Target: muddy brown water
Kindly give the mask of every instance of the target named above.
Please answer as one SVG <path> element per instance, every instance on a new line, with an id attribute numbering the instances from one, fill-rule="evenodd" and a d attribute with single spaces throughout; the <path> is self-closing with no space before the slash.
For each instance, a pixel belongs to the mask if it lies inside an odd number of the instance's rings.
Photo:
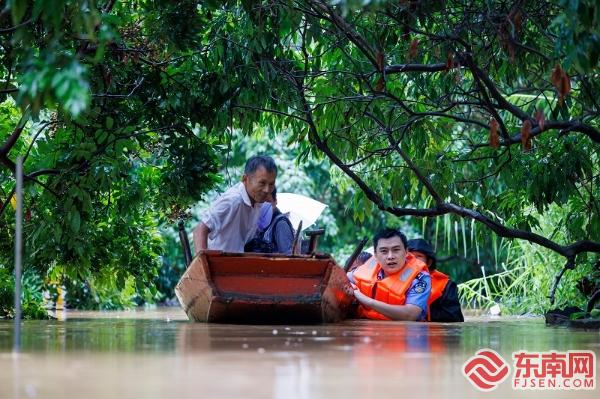
<path id="1" fill-rule="evenodd" d="M 22 353 L 12 354 L 12 321 L 0 321 L 0 398 L 316 398 L 372 398 L 424 397 L 443 398 L 500 397 L 540 398 L 555 397 L 598 398 L 600 390 L 585 391 L 543 390 L 518 391 L 513 389 L 510 377 L 491 392 L 478 392 L 462 374 L 463 364 L 481 348 L 492 348 L 511 363 L 512 352 L 591 350 L 598 356 L 600 349 L 599 331 L 579 331 L 561 327 L 546 327 L 542 318 L 490 317 L 469 317 L 463 324 L 447 324 L 403 322 L 348 321 L 338 324 L 306 326 L 223 325 L 190 323 L 179 308 L 122 312 L 66 312 L 57 314 L 58 319 L 50 321 L 24 321 L 22 328 Z M 596 363 L 595 385 L 599 367 Z"/>

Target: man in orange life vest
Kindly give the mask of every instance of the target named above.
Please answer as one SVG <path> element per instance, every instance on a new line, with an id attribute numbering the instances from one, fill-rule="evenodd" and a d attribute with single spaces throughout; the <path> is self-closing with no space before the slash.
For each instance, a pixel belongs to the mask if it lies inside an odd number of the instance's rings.
<path id="1" fill-rule="evenodd" d="M 431 289 L 431 279 L 427 269 L 427 265 L 406 250 L 407 240 L 404 234 L 396 229 L 386 228 L 375 235 L 373 240 L 375 256 L 352 272 L 348 272 L 348 277 L 356 288 L 354 294 L 359 303 L 357 316 L 361 318 L 384 320 L 425 320 L 428 312 L 427 303 Z"/>

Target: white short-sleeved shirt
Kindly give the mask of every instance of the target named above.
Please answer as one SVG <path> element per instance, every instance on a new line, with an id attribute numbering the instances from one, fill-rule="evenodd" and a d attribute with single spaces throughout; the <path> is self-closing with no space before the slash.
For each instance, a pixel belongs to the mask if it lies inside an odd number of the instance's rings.
<path id="1" fill-rule="evenodd" d="M 254 235 L 256 231 L 258 219 L 260 215 L 261 203 L 252 204 L 244 185 L 240 182 L 226 191 L 216 199 L 202 217 L 202 222 L 209 228 L 210 232 L 208 236 L 208 249 L 239 253 L 244 252 L 244 246 Z"/>

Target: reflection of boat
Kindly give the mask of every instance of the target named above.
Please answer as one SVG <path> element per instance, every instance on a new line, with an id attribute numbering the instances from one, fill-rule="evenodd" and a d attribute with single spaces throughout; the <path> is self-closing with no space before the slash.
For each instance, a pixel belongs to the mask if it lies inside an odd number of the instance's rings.
<path id="1" fill-rule="evenodd" d="M 287 256 L 283 255 L 247 253 L 243 254 L 225 253 L 218 251 L 202 251 L 192 262 L 180 280 L 175 289 L 179 301 L 190 320 L 209 322 L 234 323 L 312 323 L 337 322 L 347 317 L 353 298 L 353 291 L 342 268 L 328 255 L 303 255 Z"/>

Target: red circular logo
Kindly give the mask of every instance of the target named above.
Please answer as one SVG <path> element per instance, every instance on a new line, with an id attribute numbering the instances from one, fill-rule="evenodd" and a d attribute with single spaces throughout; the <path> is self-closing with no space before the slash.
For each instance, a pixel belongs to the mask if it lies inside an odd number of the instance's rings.
<path id="1" fill-rule="evenodd" d="M 496 352 L 490 349 L 483 349 L 467 360 L 463 367 L 463 374 L 477 389 L 484 391 L 489 391 L 493 390 L 508 377 L 509 369 L 507 362 Z"/>

